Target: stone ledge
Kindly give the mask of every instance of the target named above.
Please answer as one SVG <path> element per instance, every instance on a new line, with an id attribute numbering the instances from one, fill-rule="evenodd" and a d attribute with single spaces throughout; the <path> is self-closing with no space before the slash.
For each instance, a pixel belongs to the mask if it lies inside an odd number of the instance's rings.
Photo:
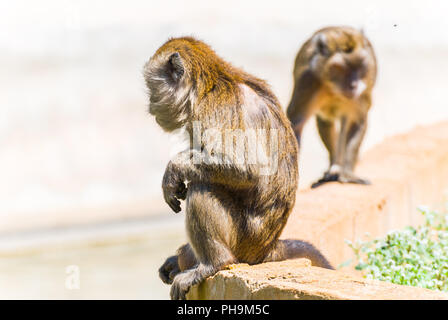
<path id="1" fill-rule="evenodd" d="M 221 271 L 198 286 L 193 287 L 187 295 L 187 299 L 215 299 L 276 300 L 295 299 L 352 300 L 356 299 L 365 300 L 375 299 L 388 300 L 410 299 L 415 300 L 430 300 L 439 299 L 448 300 L 448 294 L 426 289 L 392 284 L 387 282 L 366 279 L 341 272 L 311 266 L 308 259 L 298 259 L 279 262 L 262 264 L 251 266 L 243 264 L 233 266 L 230 270 Z"/>

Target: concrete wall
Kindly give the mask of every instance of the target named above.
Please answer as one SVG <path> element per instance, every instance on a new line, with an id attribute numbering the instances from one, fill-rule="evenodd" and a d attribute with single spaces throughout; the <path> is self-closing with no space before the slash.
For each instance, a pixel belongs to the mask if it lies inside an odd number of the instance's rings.
<path id="1" fill-rule="evenodd" d="M 367 231 L 373 238 L 384 235 L 390 230 L 418 224 L 422 218 L 416 207 L 420 205 L 440 206 L 443 202 L 445 192 L 448 186 L 448 121 L 426 127 L 419 127 L 406 134 L 390 137 L 364 154 L 357 170 L 360 176 L 368 178 L 373 182 L 371 186 L 345 185 L 337 183 L 330 183 L 313 190 L 309 189 L 298 192 L 296 206 L 281 237 L 307 240 L 321 250 L 335 266 L 354 256 L 351 250 L 344 242 L 345 239 L 354 240 L 363 238 Z M 300 268 L 292 261 L 273 263 L 221 272 L 198 288 L 191 290 L 189 298 L 232 298 L 236 299 L 253 298 L 284 298 L 292 299 L 311 298 L 348 299 L 357 298 L 361 299 L 432 298 L 448 296 L 421 289 L 398 286 L 376 281 L 370 282 L 340 271 L 323 270 L 315 267 Z M 262 294 L 256 294 L 257 288 L 261 285 L 271 288 Z M 327 279 L 316 283 L 323 294 L 316 294 L 314 284 L 321 277 Z M 296 287 L 297 283 L 309 283 L 306 289 Z M 360 283 L 364 290 L 354 290 Z M 278 277 L 282 278 L 281 283 L 274 281 Z M 285 291 L 284 286 L 291 288 Z"/>

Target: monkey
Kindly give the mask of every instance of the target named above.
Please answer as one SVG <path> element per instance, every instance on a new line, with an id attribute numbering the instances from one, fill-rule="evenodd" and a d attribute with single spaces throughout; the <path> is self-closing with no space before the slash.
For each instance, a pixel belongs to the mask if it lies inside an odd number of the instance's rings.
<path id="1" fill-rule="evenodd" d="M 174 156 L 167 166 L 162 181 L 162 190 L 166 203 L 176 213 L 181 212 L 181 201 L 185 201 L 185 221 L 188 243 L 184 245 L 159 268 L 159 275 L 162 281 L 171 285 L 170 293 L 171 299 L 185 299 L 189 288 L 230 265 L 237 263 L 255 264 L 265 262 L 304 257 L 309 258 L 315 266 L 333 268 L 327 259 L 310 243 L 298 240 L 278 240 L 294 205 L 298 181 L 298 146 L 289 121 L 267 83 L 233 66 L 217 55 L 211 47 L 202 41 L 192 37 L 169 38 L 144 65 L 143 73 L 149 97 L 149 112 L 164 131 L 171 132 L 183 128 L 190 138 L 188 148 Z M 253 144 L 247 137 L 242 144 L 243 148 L 236 148 L 238 140 L 231 133 L 251 131 L 260 136 Z M 200 138 L 213 128 L 218 135 L 214 144 Z M 256 154 L 264 154 L 260 161 L 250 161 L 252 154 L 249 149 L 256 145 Z M 219 138 L 220 133 L 230 133 L 231 138 Z"/>
<path id="2" fill-rule="evenodd" d="M 326 27 L 315 32 L 303 45 L 296 56 L 294 68 L 294 87 L 292 95 L 287 111 L 287 115 L 291 122 L 299 147 L 304 125 L 309 118 L 315 115 L 319 134 L 329 154 L 329 167 L 322 178 L 313 184 L 312 188 L 331 181 L 337 181 L 342 183 L 371 184 L 368 180 L 357 177 L 353 172 L 357 161 L 359 150 L 367 128 L 367 115 L 372 103 L 372 92 L 376 79 L 377 67 L 376 58 L 372 45 L 362 32 L 350 27 Z"/>

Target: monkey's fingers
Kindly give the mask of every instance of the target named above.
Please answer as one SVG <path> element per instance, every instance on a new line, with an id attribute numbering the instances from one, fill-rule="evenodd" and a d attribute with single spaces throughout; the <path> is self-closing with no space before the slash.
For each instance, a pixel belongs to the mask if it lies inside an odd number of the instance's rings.
<path id="1" fill-rule="evenodd" d="M 179 269 L 175 269 L 171 271 L 169 275 L 170 284 L 171 283 L 172 283 L 176 275 L 180 273 L 180 270 Z"/>
<path id="2" fill-rule="evenodd" d="M 178 263 L 178 257 L 176 256 L 172 256 L 168 258 L 167 258 L 165 262 L 159 269 L 159 276 L 164 283 L 168 284 L 172 284 L 174 278 L 180 271 Z"/>
<path id="3" fill-rule="evenodd" d="M 179 188 L 176 193 L 176 198 L 181 200 L 185 200 L 186 198 L 187 190 L 188 190 L 185 184 L 183 182 L 179 187 Z"/>
<path id="4" fill-rule="evenodd" d="M 311 189 L 312 187 L 313 189 L 318 187 L 325 183 L 325 182 L 320 180 L 316 182 L 311 185 Z"/>
<path id="5" fill-rule="evenodd" d="M 175 198 L 177 197 L 172 196 L 170 197 L 165 199 L 167 203 L 174 212 L 177 213 L 181 211 L 180 201 Z"/>
<path id="6" fill-rule="evenodd" d="M 168 284 L 172 284 L 172 280 L 170 276 L 171 272 L 169 274 L 166 269 L 163 268 L 163 265 L 159 270 L 159 277 L 162 281 L 163 283 Z"/>
<path id="7" fill-rule="evenodd" d="M 326 173 L 323 178 L 320 179 L 316 182 L 311 185 L 311 188 L 315 188 L 320 186 L 325 183 L 330 182 L 340 181 L 339 178 L 339 174 L 332 174 Z"/>
<path id="8" fill-rule="evenodd" d="M 186 294 L 188 291 L 189 290 L 185 290 L 182 286 L 175 282 L 174 282 L 172 286 L 171 285 L 170 295 L 172 300 L 186 300 Z"/>

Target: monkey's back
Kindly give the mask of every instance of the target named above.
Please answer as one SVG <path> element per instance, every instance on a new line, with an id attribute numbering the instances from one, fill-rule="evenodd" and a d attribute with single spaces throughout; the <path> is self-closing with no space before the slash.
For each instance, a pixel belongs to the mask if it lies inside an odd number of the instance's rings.
<path id="1" fill-rule="evenodd" d="M 254 187 L 233 192 L 234 197 L 239 198 L 241 207 L 236 209 L 233 213 L 235 220 L 239 220 L 240 228 L 244 228 L 235 240 L 234 250 L 239 261 L 250 263 L 257 263 L 262 261 L 275 243 L 284 227 L 294 205 L 298 183 L 298 146 L 289 122 L 277 101 L 267 86 L 249 81 L 239 84 L 240 105 L 242 129 L 266 129 L 266 136 L 268 140 L 273 129 L 277 135 L 278 143 L 276 147 L 271 145 L 270 153 L 277 153 L 274 163 L 270 163 L 269 171 L 262 174 L 259 167 L 252 170 L 257 176 L 259 183 Z M 240 209 L 244 210 L 248 213 L 242 217 Z"/>

